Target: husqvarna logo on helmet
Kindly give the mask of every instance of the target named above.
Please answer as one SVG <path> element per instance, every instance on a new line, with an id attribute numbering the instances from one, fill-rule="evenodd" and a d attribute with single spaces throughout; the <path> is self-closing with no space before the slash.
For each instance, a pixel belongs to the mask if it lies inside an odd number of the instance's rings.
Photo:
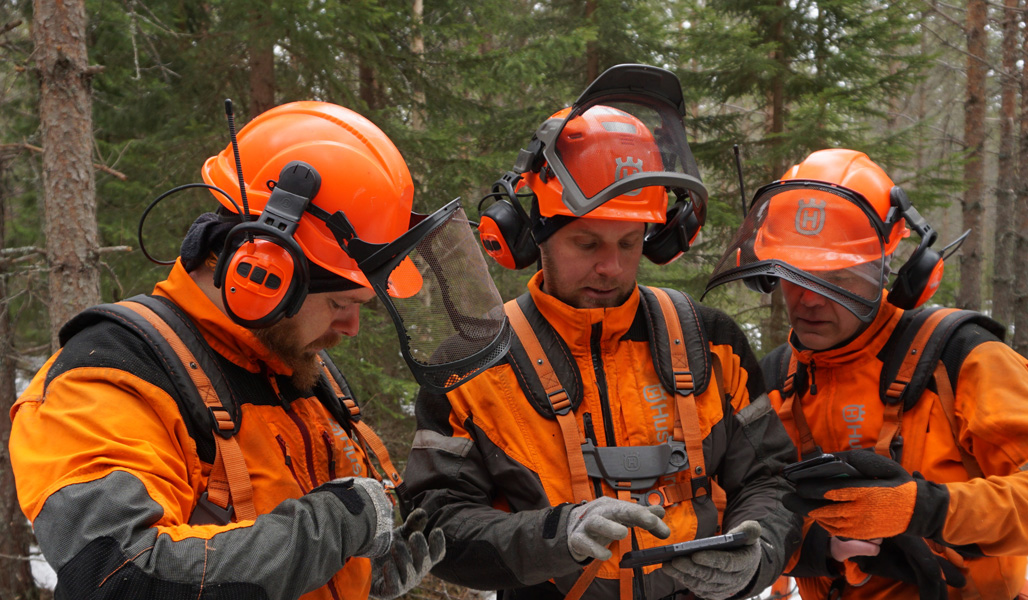
<path id="1" fill-rule="evenodd" d="M 808 200 L 800 199 L 795 218 L 795 228 L 797 232 L 802 235 L 816 235 L 820 233 L 824 227 L 826 214 L 825 212 L 826 202 L 823 200 L 812 199 Z"/>
<path id="2" fill-rule="evenodd" d="M 619 181 L 630 175 L 641 172 L 643 167 L 643 162 L 641 159 L 635 160 L 630 156 L 626 156 L 624 159 L 620 158 L 616 158 L 616 162 L 615 181 Z M 637 195 L 643 190 L 640 188 L 623 194 L 629 196 Z"/>

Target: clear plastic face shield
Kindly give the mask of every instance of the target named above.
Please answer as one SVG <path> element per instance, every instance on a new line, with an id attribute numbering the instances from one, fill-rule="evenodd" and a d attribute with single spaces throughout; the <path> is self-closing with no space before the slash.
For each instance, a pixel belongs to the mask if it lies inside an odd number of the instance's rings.
<path id="1" fill-rule="evenodd" d="M 872 320 L 881 299 L 887 271 L 884 226 L 860 196 L 846 189 L 811 180 L 787 180 L 773 183 L 758 190 L 743 224 L 719 261 L 706 287 L 706 291 L 729 281 L 746 280 L 755 289 L 769 293 L 778 280 L 784 280 L 812 291 L 838 303 L 866 323 Z"/>
<path id="2" fill-rule="evenodd" d="M 618 65 L 601 74 L 574 103 L 565 117 L 548 119 L 536 132 L 532 145 L 519 156 L 515 169 L 523 173 L 533 168 L 532 162 L 544 159 L 548 169 L 563 184 L 562 201 L 574 216 L 583 216 L 609 201 L 608 209 L 617 209 L 613 204 L 624 203 L 629 206 L 645 187 L 662 187 L 675 192 L 678 197 L 692 196 L 697 214 L 704 214 L 707 193 L 687 141 L 683 123 L 684 102 L 679 80 L 669 71 L 645 65 Z"/>
<path id="3" fill-rule="evenodd" d="M 340 211 L 326 219 L 329 228 L 349 255 L 355 260 L 394 320 L 404 358 L 420 385 L 438 393 L 449 391 L 496 363 L 508 350 L 511 335 L 502 300 L 491 278 L 478 240 L 458 200 L 454 200 L 430 215 L 412 214 L 410 229 L 390 244 L 371 244 L 358 239 Z"/>

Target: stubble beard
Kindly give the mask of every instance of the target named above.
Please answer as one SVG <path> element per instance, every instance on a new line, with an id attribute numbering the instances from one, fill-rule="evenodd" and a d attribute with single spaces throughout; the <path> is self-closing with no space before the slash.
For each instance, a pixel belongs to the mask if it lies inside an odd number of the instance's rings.
<path id="1" fill-rule="evenodd" d="M 301 346 L 296 343 L 295 329 L 289 320 L 283 320 L 269 327 L 253 330 L 258 340 L 292 370 L 291 381 L 296 388 L 303 391 L 311 391 L 316 384 L 321 374 L 321 361 L 318 355 L 318 351 L 335 346 L 342 339 L 339 334 L 332 332 L 326 333 L 311 343 Z"/>

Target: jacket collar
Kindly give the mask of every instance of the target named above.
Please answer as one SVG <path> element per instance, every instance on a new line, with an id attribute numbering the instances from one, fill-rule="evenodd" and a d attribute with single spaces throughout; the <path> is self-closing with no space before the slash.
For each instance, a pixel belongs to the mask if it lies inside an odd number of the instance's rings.
<path id="1" fill-rule="evenodd" d="M 292 369 L 288 367 L 262 344 L 250 330 L 237 324 L 214 304 L 192 278 L 182 265 L 181 260 L 177 260 L 168 278 L 155 286 L 153 294 L 170 299 L 189 315 L 206 340 L 216 352 L 238 365 L 252 372 L 259 372 L 267 368 L 272 372 L 284 375 L 291 375 Z"/>
<path id="2" fill-rule="evenodd" d="M 637 284 L 626 301 L 619 306 L 607 308 L 575 308 L 542 290 L 543 274 L 540 270 L 530 280 L 528 284 L 529 293 L 540 312 L 570 347 L 589 348 L 591 344 L 592 331 L 595 324 L 601 323 L 601 346 L 615 343 L 627 333 L 633 322 L 639 309 L 640 293 Z"/>
<path id="3" fill-rule="evenodd" d="M 799 362 L 809 364 L 815 361 L 818 367 L 836 367 L 856 364 L 875 357 L 883 348 L 904 311 L 887 302 L 883 293 L 875 318 L 861 333 L 847 343 L 839 347 L 820 351 L 816 351 L 804 348 L 800 343 L 794 331 L 790 329 L 789 342 Z"/>

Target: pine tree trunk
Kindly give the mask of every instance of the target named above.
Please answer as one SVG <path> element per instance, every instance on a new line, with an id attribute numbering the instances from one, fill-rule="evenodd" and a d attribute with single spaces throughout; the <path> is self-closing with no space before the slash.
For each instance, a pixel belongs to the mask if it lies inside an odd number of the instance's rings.
<path id="1" fill-rule="evenodd" d="M 89 67 L 86 46 L 86 13 L 84 0 L 73 1 L 35 0 L 33 4 L 33 39 L 40 83 L 40 112 L 46 237 L 49 272 L 49 310 L 52 348 L 58 347 L 57 332 L 64 323 L 81 310 L 100 301 L 100 285 L 95 190 L 92 154 L 93 143 L 91 81 L 95 69 Z"/>
<path id="2" fill-rule="evenodd" d="M 1014 281 L 1014 324 L 1015 328 L 1012 346 L 1023 356 L 1028 356 L 1028 276 L 1025 276 L 1023 265 L 1028 264 L 1028 34 L 1022 38 L 1021 57 L 1022 61 L 1021 84 L 1021 98 L 1019 122 L 1019 172 L 1016 185 L 1015 216 L 1013 220 L 1017 223 L 1013 262 L 1019 266 Z M 1028 25 L 1028 19 L 1022 12 L 1020 21 Z"/>
<path id="3" fill-rule="evenodd" d="M 780 48 L 784 45 L 784 23 L 779 20 L 772 24 L 772 38 L 777 48 L 772 54 L 772 59 L 784 63 L 771 84 L 770 104 L 771 108 L 769 135 L 777 136 L 784 131 L 786 98 L 785 93 L 784 73 L 788 72 L 784 51 Z M 764 328 L 767 344 L 764 348 L 768 351 L 788 342 L 789 323 L 783 295 L 779 285 L 771 295 L 770 305 L 771 309 Z M 773 180 L 781 177 L 787 166 L 780 150 L 773 149 L 771 165 Z"/>
<path id="4" fill-rule="evenodd" d="M 1000 135 L 996 197 L 997 201 L 994 236 L 995 240 L 992 305 L 992 317 L 1009 326 L 1013 319 L 1014 285 L 1014 247 L 1015 243 L 1014 218 L 1014 190 L 1017 166 L 1015 129 L 1014 124 L 1016 116 L 1017 90 L 1016 62 L 1019 57 L 1018 30 L 1019 0 L 1005 0 L 1003 28 L 1002 53 L 1000 124 Z"/>
<path id="5" fill-rule="evenodd" d="M 964 179 L 968 187 L 964 194 L 962 204 L 963 228 L 971 231 L 961 250 L 960 273 L 960 286 L 957 301 L 959 308 L 981 310 L 981 286 L 983 259 L 983 223 L 984 167 L 986 79 L 986 24 L 987 8 L 985 0 L 969 0 L 967 8 L 967 83 L 965 101 L 964 141 L 967 154 L 964 170 Z"/>
<path id="6" fill-rule="evenodd" d="M 250 97 L 248 118 L 252 119 L 275 105 L 274 39 L 272 29 L 267 22 L 270 11 L 264 11 L 258 10 L 253 20 L 253 28 L 247 44 L 247 56 L 248 60 Z"/>
<path id="7" fill-rule="evenodd" d="M 20 509 L 8 452 L 11 424 L 7 416 L 16 399 L 15 374 L 15 352 L 8 303 L 6 277 L 0 277 L 0 598 L 35 599 L 40 597 L 33 577 L 28 559 L 30 548 L 34 543 L 33 533 Z M 5 193 L 3 156 L 0 154 L 0 248 L 5 247 Z"/>

